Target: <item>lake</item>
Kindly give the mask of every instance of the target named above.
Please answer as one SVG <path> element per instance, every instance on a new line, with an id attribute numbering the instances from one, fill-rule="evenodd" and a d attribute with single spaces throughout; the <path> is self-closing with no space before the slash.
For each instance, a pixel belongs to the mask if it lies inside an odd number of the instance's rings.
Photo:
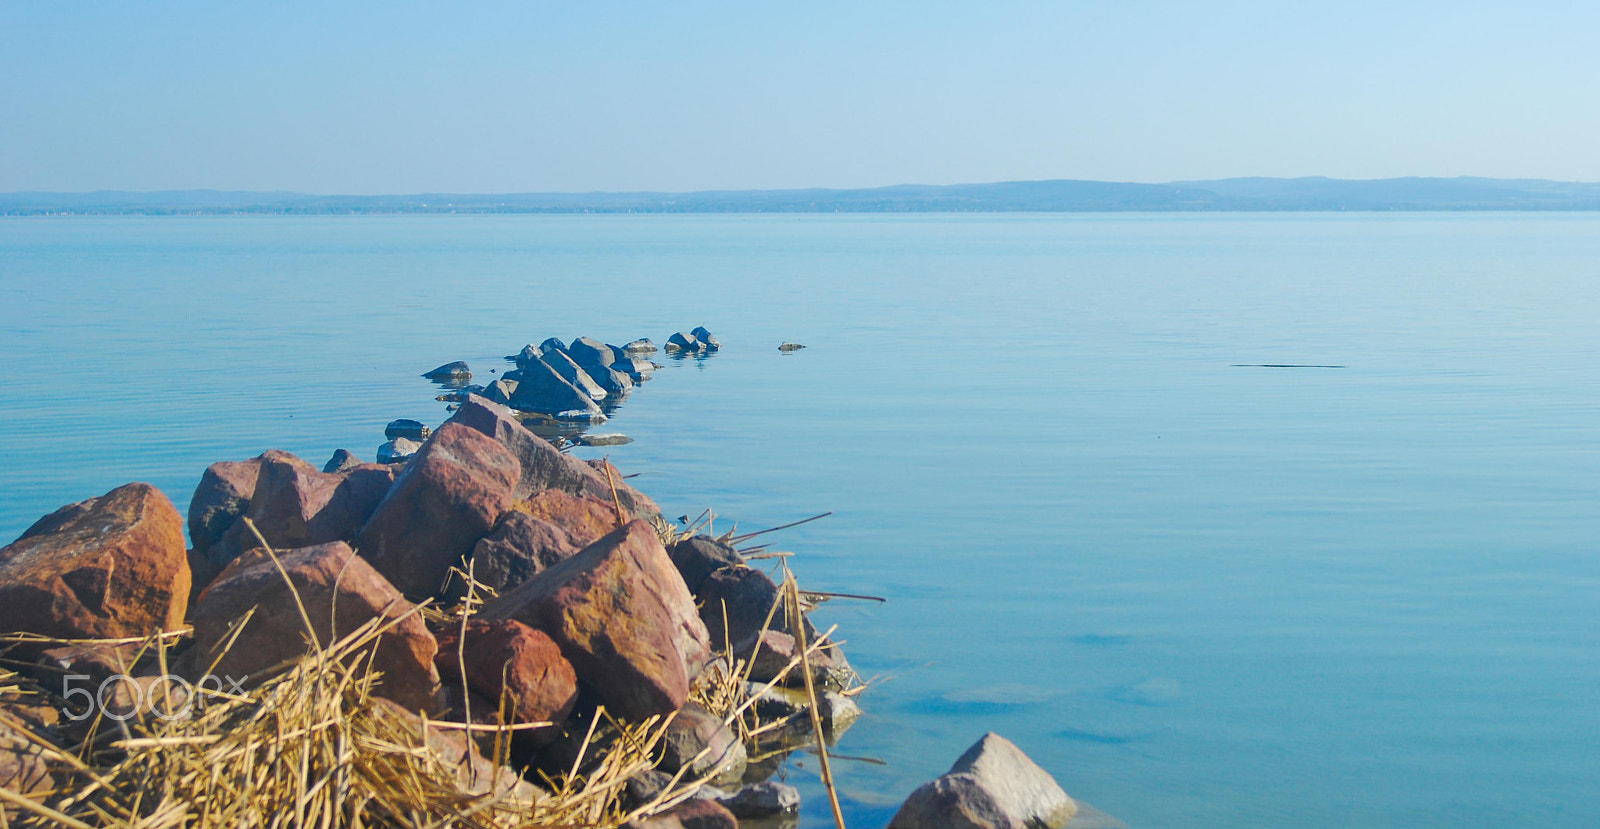
<path id="1" fill-rule="evenodd" d="M 939 774 L 988 729 L 1009 736 L 1077 797 L 1138 827 L 1589 827 L 1600 811 L 1600 214 L 947 214 L 885 215 L 170 217 L 0 219 L 0 541 L 9 541 L 45 512 L 135 479 L 155 483 L 184 508 L 206 464 L 282 447 L 320 464 L 339 446 L 371 460 L 389 419 L 445 417 L 421 371 L 464 358 L 482 380 L 526 343 L 588 335 L 615 343 L 707 325 L 725 345 L 713 358 L 664 363 L 604 427 L 636 440 L 604 451 L 672 516 L 715 510 L 718 528 L 760 529 L 832 509 L 834 516 L 771 536 L 808 588 L 886 597 L 886 604 L 836 600 L 819 609 L 863 675 L 881 677 L 834 765 L 850 826 L 882 827 L 909 790 Z M 786 770 L 804 788 L 806 826 L 832 825 L 811 757 Z"/>

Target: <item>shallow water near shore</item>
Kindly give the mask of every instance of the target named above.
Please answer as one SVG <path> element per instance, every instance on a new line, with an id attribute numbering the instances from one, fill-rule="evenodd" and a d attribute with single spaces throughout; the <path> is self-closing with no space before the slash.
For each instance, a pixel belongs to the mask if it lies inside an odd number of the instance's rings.
<path id="1" fill-rule="evenodd" d="M 172 217 L 0 219 L 0 541 L 9 541 L 44 513 L 134 479 L 154 482 L 183 507 L 206 464 L 283 447 L 319 464 L 340 446 L 371 460 L 389 419 L 445 417 L 421 371 L 464 358 L 482 382 L 524 343 L 588 335 L 616 343 L 706 324 L 725 344 L 715 357 L 665 363 L 599 431 L 627 433 L 635 443 L 576 453 L 610 457 L 672 516 L 715 509 L 718 525 L 755 530 L 832 509 L 834 517 L 773 535 L 807 588 L 888 597 L 886 605 L 835 600 L 816 614 L 823 627 L 836 622 L 859 671 L 890 678 L 863 697 L 867 715 L 840 740 L 835 768 L 850 826 L 883 826 L 909 790 L 937 775 L 987 729 L 1011 737 L 1076 796 L 1138 827 L 1590 826 L 1600 809 L 1600 215 L 1589 214 Z M 832 824 L 810 756 L 786 771 L 805 791 L 805 826 Z"/>

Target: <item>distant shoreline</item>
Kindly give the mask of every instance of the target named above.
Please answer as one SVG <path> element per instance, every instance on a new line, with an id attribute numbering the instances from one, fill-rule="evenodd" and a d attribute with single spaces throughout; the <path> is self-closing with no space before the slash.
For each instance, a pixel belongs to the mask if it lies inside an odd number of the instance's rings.
<path id="1" fill-rule="evenodd" d="M 1473 212 L 1496 211 L 1547 212 L 1600 211 L 1600 183 L 1466 177 L 1353 180 L 1315 178 L 1240 178 L 1158 184 L 1064 180 L 947 185 L 904 185 L 859 189 L 831 189 L 605 193 L 427 194 L 359 196 L 203 190 L 145 192 L 101 191 L 82 193 L 0 192 L 0 215 L 280 215 L 681 213 L 704 214 L 755 213 L 1285 212 Z"/>

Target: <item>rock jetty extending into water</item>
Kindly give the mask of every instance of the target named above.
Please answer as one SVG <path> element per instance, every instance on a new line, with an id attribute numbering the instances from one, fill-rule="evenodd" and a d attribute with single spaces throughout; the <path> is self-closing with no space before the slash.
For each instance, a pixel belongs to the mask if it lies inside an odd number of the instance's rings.
<path id="1" fill-rule="evenodd" d="M 470 392 L 437 429 L 413 420 L 388 424 L 385 463 L 365 464 L 342 450 L 320 468 L 284 451 L 210 465 L 190 499 L 186 517 L 155 487 L 136 482 L 57 510 L 0 551 L 0 624 L 14 669 L 0 687 L 0 794 L 8 819 L 124 827 L 164 809 L 163 825 L 180 825 L 179 814 L 218 826 L 290 808 L 327 810 L 329 825 L 390 825 L 382 815 L 474 815 L 470 826 L 736 826 L 738 818 L 794 818 L 799 791 L 771 777 L 785 752 L 834 740 L 862 713 L 856 699 L 864 688 L 831 635 L 809 621 L 810 602 L 783 569 L 777 581 L 733 538 L 665 522 L 657 505 L 607 462 L 576 459 L 527 429 L 510 407 Z M 989 734 L 942 777 L 911 794 L 892 827 L 1062 827 L 1078 808 L 1044 771 L 1003 738 Z M 511 398 L 558 411 L 627 391 L 648 340 L 618 348 L 583 338 L 524 348 Z M 680 351 L 721 347 L 703 328 L 674 338 Z M 302 791 L 315 776 L 345 781 L 336 801 Z M 283 724 L 308 698 L 332 702 L 287 731 Z M 254 754 L 270 744 L 299 765 Z M 391 788 L 394 775 L 430 783 Z"/>

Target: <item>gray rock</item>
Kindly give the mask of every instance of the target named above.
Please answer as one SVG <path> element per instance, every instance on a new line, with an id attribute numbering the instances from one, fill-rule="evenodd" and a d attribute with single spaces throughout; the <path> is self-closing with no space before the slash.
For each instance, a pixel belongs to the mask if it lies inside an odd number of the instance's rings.
<path id="1" fill-rule="evenodd" d="M 580 367 L 564 352 L 553 351 L 543 355 L 540 359 L 552 368 L 569 383 L 595 400 L 604 400 L 608 395 L 607 390 L 601 387 L 584 369 Z"/>
<path id="2" fill-rule="evenodd" d="M 933 829 L 983 827 L 997 829 L 1060 829 L 1073 819 L 1078 807 L 1049 774 L 1030 760 L 1019 748 L 999 735 L 990 732 L 958 759 L 947 774 L 913 791 L 889 825 L 890 829 Z"/>
<path id="3" fill-rule="evenodd" d="M 470 394 L 482 394 L 484 391 L 484 387 L 476 384 L 468 384 L 458 388 L 456 388 L 436 396 L 436 401 L 445 402 L 463 402 Z"/>
<path id="4" fill-rule="evenodd" d="M 797 811 L 800 805 L 800 794 L 797 788 L 777 781 L 766 781 L 745 786 L 737 791 L 714 799 L 738 818 L 754 818 Z"/>
<path id="5" fill-rule="evenodd" d="M 641 338 L 627 344 L 622 348 L 627 355 L 641 355 L 654 353 L 658 350 L 655 344 L 649 338 Z"/>
<path id="6" fill-rule="evenodd" d="M 485 388 L 482 394 L 486 398 L 502 405 L 509 405 L 519 384 L 516 379 L 503 379 L 495 381 Z M 466 402 L 464 398 L 461 402 Z"/>
<path id="7" fill-rule="evenodd" d="M 686 768 L 685 778 L 697 778 L 716 773 L 716 779 L 737 781 L 742 774 L 747 763 L 746 749 L 738 736 L 719 719 L 697 703 L 689 702 L 680 709 L 667 729 L 662 740 L 662 758 L 657 768 L 672 773 Z"/>
<path id="8" fill-rule="evenodd" d="M 325 473 L 339 473 L 362 464 L 361 460 L 348 451 L 342 448 L 336 450 L 321 471 Z"/>
<path id="9" fill-rule="evenodd" d="M 541 360 L 537 359 L 521 367 L 521 378 L 509 404 L 516 409 L 554 414 L 572 412 L 599 414 L 600 410 L 594 399 L 565 380 L 553 367 Z"/>
<path id="10" fill-rule="evenodd" d="M 711 573 L 726 567 L 740 566 L 744 563 L 743 558 L 730 546 L 703 535 L 677 541 L 667 552 L 692 593 L 698 594 L 706 579 Z M 713 642 L 714 647 L 721 643 Z"/>
<path id="11" fill-rule="evenodd" d="M 592 366 L 608 367 L 621 355 L 614 352 L 611 346 L 589 337 L 580 337 L 572 341 L 567 350 L 574 361 L 585 368 Z"/>
<path id="12" fill-rule="evenodd" d="M 420 376 L 432 380 L 471 379 L 472 375 L 467 363 L 459 361 L 442 365 Z"/>
<path id="13" fill-rule="evenodd" d="M 552 337 L 542 342 L 538 347 L 538 352 L 540 356 L 550 354 L 556 352 L 567 353 L 567 347 L 563 341 L 558 338 Z"/>
<path id="14" fill-rule="evenodd" d="M 425 441 L 432 433 L 432 429 L 419 421 L 411 419 L 397 419 L 388 423 L 385 429 L 385 440 L 394 440 L 398 438 L 404 438 L 408 440 L 419 442 Z"/>
<path id="15" fill-rule="evenodd" d="M 715 351 L 720 349 L 721 345 L 720 341 L 715 337 L 705 327 L 701 326 L 693 329 L 690 333 L 710 350 Z"/>
<path id="16" fill-rule="evenodd" d="M 806 348 L 806 346 L 802 344 L 790 342 L 785 342 L 779 345 L 779 350 L 782 352 L 792 352 Z"/>
<path id="17" fill-rule="evenodd" d="M 594 447 L 614 446 L 632 443 L 633 439 L 624 434 L 616 433 L 604 433 L 602 434 L 582 434 L 575 436 L 574 441 L 580 445 Z"/>
<path id="18" fill-rule="evenodd" d="M 389 464 L 408 460 L 420 450 L 422 443 L 401 437 L 390 440 L 379 447 L 377 451 L 377 464 Z"/>
<path id="19" fill-rule="evenodd" d="M 631 375 L 608 367 L 596 366 L 587 366 L 585 370 L 611 397 L 622 397 L 629 393 L 635 387 Z"/>
<path id="20" fill-rule="evenodd" d="M 820 692 L 818 699 L 818 713 L 825 729 L 836 735 L 849 728 L 862 715 L 862 710 L 853 697 L 834 691 Z"/>
<path id="21" fill-rule="evenodd" d="M 656 369 L 658 365 L 644 358 L 624 356 L 611 365 L 611 370 L 627 375 L 635 382 L 644 382 Z"/>
<path id="22" fill-rule="evenodd" d="M 542 356 L 542 350 L 540 346 L 532 344 L 528 344 L 517 354 L 509 358 L 515 362 L 519 369 Z"/>
<path id="23" fill-rule="evenodd" d="M 702 353 L 707 350 L 707 346 L 691 334 L 686 334 L 682 332 L 676 332 L 668 338 L 663 349 L 670 354 L 695 354 Z"/>
<path id="24" fill-rule="evenodd" d="M 576 410 L 568 410 L 554 413 L 552 416 L 555 420 L 592 425 L 597 425 L 605 422 L 609 419 L 602 411 Z"/>

